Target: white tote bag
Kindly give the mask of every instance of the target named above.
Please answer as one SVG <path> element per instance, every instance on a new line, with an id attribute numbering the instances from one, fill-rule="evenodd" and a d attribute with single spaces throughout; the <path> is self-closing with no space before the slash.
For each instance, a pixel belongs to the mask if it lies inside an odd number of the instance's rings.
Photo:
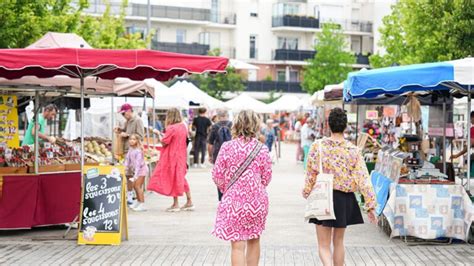
<path id="1" fill-rule="evenodd" d="M 319 220 L 334 220 L 336 219 L 334 211 L 333 198 L 333 175 L 323 173 L 322 160 L 322 141 L 320 141 L 318 147 L 319 145 L 319 155 L 320 159 L 319 166 L 319 173 L 317 177 L 316 182 L 310 194 L 307 199 L 307 203 L 305 213 L 305 220 L 307 221 L 312 218 L 315 218 Z"/>

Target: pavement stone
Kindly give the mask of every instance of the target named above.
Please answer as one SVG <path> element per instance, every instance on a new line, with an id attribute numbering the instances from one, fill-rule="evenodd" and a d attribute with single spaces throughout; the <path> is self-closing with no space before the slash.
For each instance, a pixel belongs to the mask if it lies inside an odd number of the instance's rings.
<path id="1" fill-rule="evenodd" d="M 164 265 L 230 265 L 229 243 L 217 239 L 211 235 L 217 204 L 217 191 L 211 180 L 210 167 L 206 169 L 191 169 L 188 175 L 188 179 L 196 208 L 195 212 L 168 213 L 164 211 L 171 203 L 172 199 L 150 193 L 146 195 L 147 212 L 129 212 L 129 239 L 120 246 L 78 246 L 75 241 L 77 232 L 73 231 L 65 239 L 61 239 L 65 231 L 65 227 L 36 228 L 32 230 L 10 231 L 0 231 L 0 265 Z M 265 231 L 261 238 L 262 248 L 260 265 L 321 265 L 317 253 L 315 227 L 304 222 L 303 215 L 305 202 L 301 195 L 301 190 L 304 181 L 302 165 L 295 162 L 296 145 L 283 144 L 281 159 L 275 163 L 273 179 L 268 188 L 270 200 L 270 210 Z M 410 245 L 398 239 L 390 239 L 381 229 L 369 224 L 348 227 L 346 235 L 346 265 L 474 265 L 474 248 L 467 244 L 437 245 Z"/>

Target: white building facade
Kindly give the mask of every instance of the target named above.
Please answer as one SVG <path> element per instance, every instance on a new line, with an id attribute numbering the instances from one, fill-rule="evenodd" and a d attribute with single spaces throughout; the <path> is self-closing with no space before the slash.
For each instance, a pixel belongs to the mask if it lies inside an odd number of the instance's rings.
<path id="1" fill-rule="evenodd" d="M 316 33 L 321 32 L 322 24 L 330 22 L 339 24 L 346 38 L 347 49 L 356 55 L 357 61 L 353 68 L 357 69 L 369 66 L 368 55 L 379 51 L 377 44 L 379 36 L 377 29 L 381 24 L 382 18 L 390 12 L 390 6 L 395 0 L 226 0 L 151 0 L 151 30 L 153 34 L 152 49 L 175 52 L 205 55 L 213 49 L 219 49 L 222 56 L 238 59 L 258 66 L 260 70 L 254 70 L 246 73 L 248 78 L 247 89 L 251 91 L 270 91 L 301 92 L 302 69 L 308 59 L 315 55 L 314 46 L 317 42 Z M 127 31 L 132 32 L 142 32 L 146 35 L 148 9 L 146 0 L 130 0 L 126 13 Z M 85 12 L 100 14 L 105 9 L 101 0 L 90 0 L 90 6 Z M 121 0 L 111 0 L 112 8 L 116 13 L 119 9 Z"/>

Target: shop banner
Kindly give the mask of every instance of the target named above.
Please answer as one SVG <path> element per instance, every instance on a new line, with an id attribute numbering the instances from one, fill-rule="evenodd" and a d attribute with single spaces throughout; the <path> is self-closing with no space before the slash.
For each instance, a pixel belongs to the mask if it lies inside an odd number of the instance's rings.
<path id="1" fill-rule="evenodd" d="M 13 95 L 0 95 L 0 143 L 4 145 L 9 148 L 15 148 L 19 147 L 18 119 L 17 104 L 17 97 Z"/>
<path id="2" fill-rule="evenodd" d="M 386 117 L 390 117 L 392 118 L 396 116 L 396 108 L 394 107 L 386 107 L 386 105 L 383 109 L 383 116 Z"/>
<path id="3" fill-rule="evenodd" d="M 85 166 L 84 171 L 81 212 L 80 226 L 78 238 L 78 244 L 108 245 L 119 245 L 123 239 L 128 239 L 128 233 L 127 231 L 126 198 L 125 190 L 126 186 L 123 166 Z"/>
<path id="4" fill-rule="evenodd" d="M 366 119 L 368 119 L 373 120 L 378 119 L 378 111 L 376 110 L 367 110 L 366 113 Z"/>
<path id="5" fill-rule="evenodd" d="M 378 217 L 382 214 L 386 204 L 388 200 L 390 188 L 393 181 L 389 178 L 376 171 L 372 171 L 371 175 L 371 179 L 372 183 L 376 196 L 377 206 L 375 211 Z"/>

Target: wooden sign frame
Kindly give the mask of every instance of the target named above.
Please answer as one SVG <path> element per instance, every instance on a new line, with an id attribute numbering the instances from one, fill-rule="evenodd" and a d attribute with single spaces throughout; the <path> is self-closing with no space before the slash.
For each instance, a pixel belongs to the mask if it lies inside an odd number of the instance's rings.
<path id="1" fill-rule="evenodd" d="M 128 240 L 128 226 L 127 215 L 126 192 L 126 180 L 124 168 L 123 166 L 84 166 L 83 178 L 84 178 L 81 196 L 81 210 L 79 223 L 78 242 L 79 245 L 120 245 L 122 240 Z M 84 185 L 86 184 L 88 170 L 96 170 L 99 175 L 109 175 L 113 170 L 117 169 L 120 171 L 121 183 L 120 196 L 121 194 L 119 209 L 119 230 L 110 232 L 101 231 L 85 232 L 82 228 L 84 212 L 84 194 L 86 189 Z"/>

